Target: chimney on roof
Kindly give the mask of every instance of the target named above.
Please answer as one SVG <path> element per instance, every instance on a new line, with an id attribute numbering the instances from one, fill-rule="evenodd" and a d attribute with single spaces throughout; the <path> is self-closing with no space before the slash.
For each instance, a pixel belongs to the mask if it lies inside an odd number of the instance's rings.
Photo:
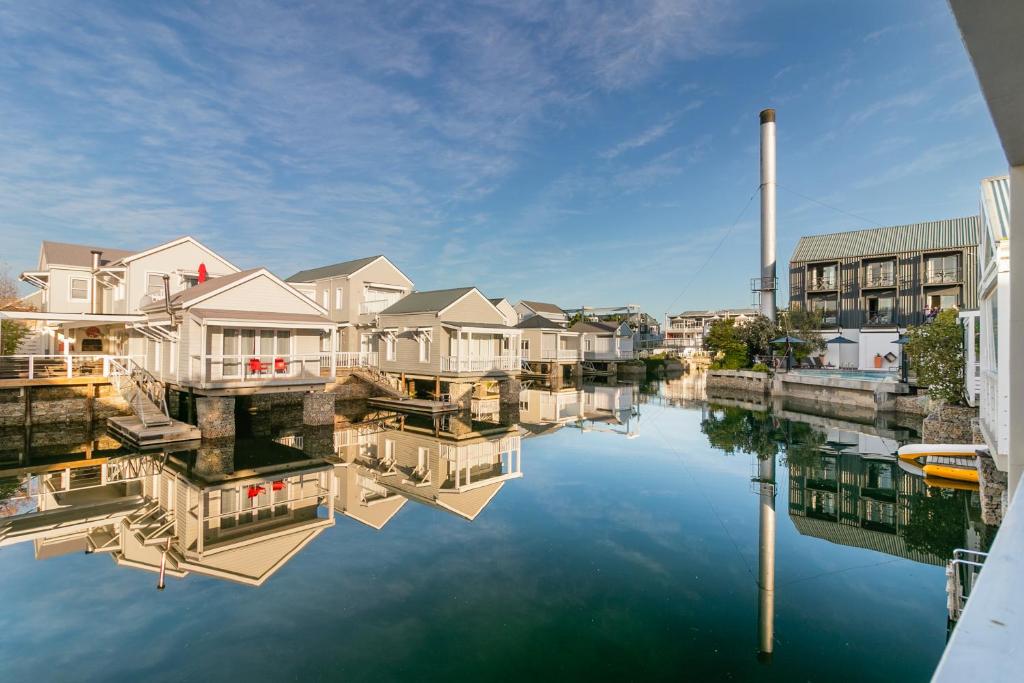
<path id="1" fill-rule="evenodd" d="M 95 313 L 99 313 L 98 300 L 98 294 L 99 290 L 97 273 L 99 268 L 102 250 L 91 249 L 92 261 L 92 278 L 91 297 L 90 312 Z"/>

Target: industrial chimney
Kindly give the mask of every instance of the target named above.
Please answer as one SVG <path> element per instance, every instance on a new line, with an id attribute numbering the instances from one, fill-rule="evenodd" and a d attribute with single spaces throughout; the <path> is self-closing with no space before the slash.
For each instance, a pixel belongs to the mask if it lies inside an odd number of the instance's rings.
<path id="1" fill-rule="evenodd" d="M 760 174 L 761 216 L 761 268 L 760 279 L 757 289 L 760 295 L 760 312 L 774 322 L 776 318 L 776 291 L 777 287 L 776 260 L 776 129 L 774 109 L 764 109 L 760 114 L 761 158 Z"/>

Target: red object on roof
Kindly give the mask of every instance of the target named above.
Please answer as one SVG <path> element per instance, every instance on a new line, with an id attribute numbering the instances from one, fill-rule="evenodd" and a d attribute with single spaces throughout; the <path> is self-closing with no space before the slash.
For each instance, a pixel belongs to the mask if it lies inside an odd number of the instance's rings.
<path id="1" fill-rule="evenodd" d="M 208 280 L 208 272 L 206 267 L 204 263 L 200 263 L 198 270 L 198 282 L 202 283 Z"/>

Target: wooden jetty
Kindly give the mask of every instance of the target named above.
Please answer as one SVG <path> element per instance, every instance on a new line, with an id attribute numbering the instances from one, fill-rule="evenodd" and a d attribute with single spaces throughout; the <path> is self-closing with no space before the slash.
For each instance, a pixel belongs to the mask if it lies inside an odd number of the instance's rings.
<path id="1" fill-rule="evenodd" d="M 148 425 L 136 415 L 108 418 L 107 424 L 110 435 L 122 442 L 141 448 L 177 442 L 196 440 L 201 438 L 201 431 L 196 427 L 174 419 L 166 418 L 155 423 L 151 421 Z"/>
<path id="2" fill-rule="evenodd" d="M 454 412 L 458 412 L 460 408 L 457 404 L 436 400 L 413 398 L 376 397 L 368 399 L 368 403 L 373 406 L 402 412 L 427 415 L 436 415 Z"/>

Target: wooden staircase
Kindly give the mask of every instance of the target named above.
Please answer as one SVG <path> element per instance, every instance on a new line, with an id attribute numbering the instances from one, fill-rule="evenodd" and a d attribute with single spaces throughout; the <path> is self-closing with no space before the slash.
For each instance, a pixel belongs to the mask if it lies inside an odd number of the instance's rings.
<path id="1" fill-rule="evenodd" d="M 145 446 L 197 439 L 201 438 L 201 432 L 197 428 L 169 417 L 165 396 L 165 385 L 145 369 L 130 359 L 123 363 L 111 359 L 109 380 L 129 405 L 135 417 L 113 417 L 108 419 L 108 427 L 114 436 L 120 440 L 136 446 Z"/>

